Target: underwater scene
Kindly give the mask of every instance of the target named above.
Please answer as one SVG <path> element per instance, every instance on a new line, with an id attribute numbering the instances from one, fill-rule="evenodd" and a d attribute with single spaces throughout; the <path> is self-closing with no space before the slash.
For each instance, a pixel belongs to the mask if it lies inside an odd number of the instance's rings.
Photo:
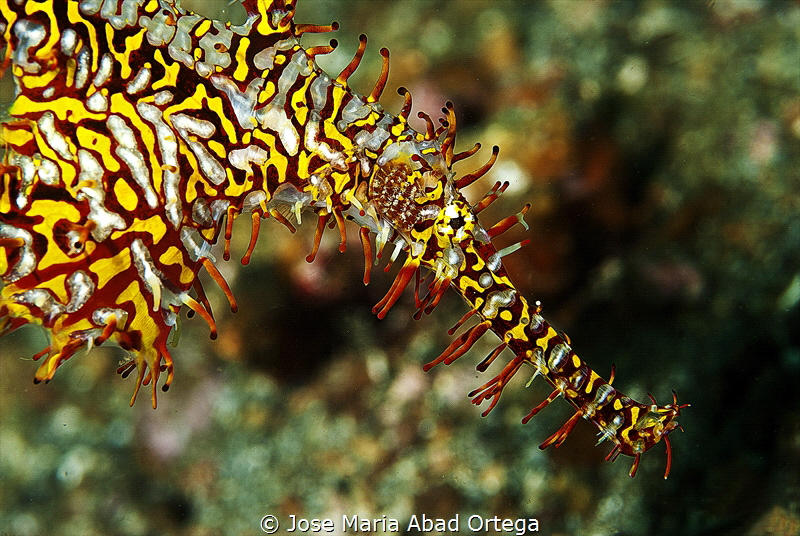
<path id="1" fill-rule="evenodd" d="M 349 67 L 364 33 L 368 38 L 362 61 L 346 82 L 359 95 L 370 95 L 382 72 L 384 46 L 390 52 L 390 69 L 380 104 L 388 114 L 400 115 L 410 92 L 413 104 L 407 122 L 420 133 L 432 127 L 416 113 L 427 112 L 437 129 L 451 101 L 457 124 L 456 153 L 481 144 L 475 155 L 453 163 L 456 182 L 499 155 L 490 170 L 460 190 L 475 210 L 500 181 L 505 191 L 479 214 L 517 291 L 529 303 L 588 366 L 555 381 L 593 371 L 640 405 L 682 405 L 675 427 L 641 457 L 634 478 L 629 477 L 634 460 L 624 452 L 612 463 L 605 461 L 616 441 L 605 427 L 572 417 L 576 409 L 559 395 L 525 424 L 521 421 L 553 393 L 554 385 L 526 365 L 511 379 L 490 414 L 481 416 L 496 399 L 469 399 L 515 358 L 509 347 L 475 370 L 502 343 L 493 332 L 469 342 L 458 360 L 422 371 L 475 323 L 473 319 L 447 334 L 470 309 L 452 284 L 430 315 L 419 311 L 412 281 L 380 320 L 372 308 L 386 297 L 404 263 L 405 252 L 385 271 L 396 244 L 388 244 L 364 285 L 365 255 L 357 218 L 350 212 L 344 253 L 335 219 L 322 237 L 313 263 L 306 262 L 319 235 L 315 213 L 287 210 L 264 220 L 247 267 L 239 262 L 252 246 L 250 214 L 237 218 L 230 240 L 230 260 L 224 261 L 224 231 L 208 253 L 237 300 L 237 313 L 207 267 L 199 272 L 207 296 L 180 310 L 168 341 L 175 376 L 153 410 L 148 380 L 130 408 L 138 370 L 126 351 L 98 336 L 59 366 L 52 380 L 35 385 L 39 354 L 51 343 L 49 330 L 0 322 L 0 429 L 0 534 L 238 535 L 279 534 L 800 534 L 800 4 L 791 1 L 393 0 L 297 0 L 296 23 L 339 26 L 334 33 L 304 33 L 299 41 L 331 79 Z M 23 269 L 25 236 L 12 234 L 9 180 L 0 183 L 0 289 L 17 283 L 13 271 Z M 222 0 L 182 0 L 181 8 L 236 25 L 246 24 L 245 7 Z M 15 75 L 27 59 L 14 53 L 0 81 L 0 121 L 10 123 Z M 569 421 L 575 426 L 562 444 L 539 448 Z M 522 216 L 503 234 L 491 232 L 494 223 L 521 212 Z M 214 341 L 201 311 L 211 310 L 218 335 Z M 31 12 L 59 2 L 28 0 Z M 14 45 L 37 47 L 35 31 Z M 0 0 L 0 18 L 20 2 Z M 582 398 L 598 399 L 587 383 Z"/>

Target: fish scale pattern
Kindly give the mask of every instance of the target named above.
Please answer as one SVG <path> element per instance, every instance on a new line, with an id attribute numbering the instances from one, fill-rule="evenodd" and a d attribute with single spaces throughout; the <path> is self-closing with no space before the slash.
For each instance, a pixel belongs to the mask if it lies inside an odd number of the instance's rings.
<path id="1" fill-rule="evenodd" d="M 523 366 L 531 366 L 554 390 L 524 421 L 561 395 L 577 409 L 573 417 L 541 446 L 560 445 L 582 416 L 598 427 L 600 439 L 612 441 L 611 461 L 621 454 L 634 456 L 634 476 L 641 454 L 664 438 L 669 453 L 665 478 L 671 466 L 669 435 L 684 404 L 640 404 L 613 388 L 575 354 L 568 339 L 543 320 L 540 303 L 529 303 L 515 288 L 501 260 L 525 243 L 497 250 L 492 240 L 522 220 L 528 207 L 486 229 L 477 218 L 508 186 L 499 183 L 474 205 L 467 202 L 460 190 L 485 174 L 497 158 L 497 147 L 487 163 L 458 178 L 452 164 L 473 155 L 479 147 L 455 153 L 456 124 L 453 104 L 447 103 L 440 126 L 424 113 L 426 132 L 410 128 L 411 95 L 401 89 L 406 101 L 397 115 L 385 111 L 379 103 L 388 76 L 389 53 L 382 49 L 383 69 L 370 95 L 358 95 L 347 84 L 367 48 L 362 35 L 356 56 L 340 74 L 331 77 L 316 65 L 315 56 L 332 52 L 336 44 L 305 49 L 299 41 L 304 32 L 331 32 L 337 27 L 296 24 L 292 0 L 243 0 L 247 18 L 240 26 L 212 20 L 184 10 L 173 0 L 0 0 L 0 37 L 5 50 L 4 65 L 14 78 L 17 92 L 0 134 L 5 149 L 0 176 L 0 334 L 34 322 L 50 333 L 50 345 L 34 358 L 42 360 L 34 380 L 49 381 L 59 367 L 79 349 L 114 342 L 130 355 L 118 371 L 137 375 L 132 404 L 142 385 L 151 385 L 154 408 L 158 384 L 166 391 L 175 375 L 168 344 L 183 305 L 202 316 L 216 335 L 215 321 L 197 274 L 206 269 L 237 309 L 235 298 L 217 269 L 211 247 L 222 234 L 228 261 L 232 221 L 243 213 L 251 214 L 253 235 L 242 262 L 247 263 L 258 239 L 262 219 L 274 219 L 293 232 L 307 210 L 319 217 L 310 262 L 315 258 L 325 228 L 338 227 L 343 251 L 350 220 L 358 226 L 365 257 L 364 283 L 386 246 L 393 247 L 389 263 L 406 254 L 393 285 L 373 310 L 382 319 L 414 279 L 417 318 L 432 311 L 449 287 L 460 293 L 471 309 L 450 333 L 475 320 L 426 370 L 439 363 L 453 363 L 489 330 L 501 338 L 498 347 L 477 366 L 483 372 L 506 348 L 514 355 L 497 376 L 470 394 L 477 405 L 487 400 L 491 411 L 511 377 Z"/>

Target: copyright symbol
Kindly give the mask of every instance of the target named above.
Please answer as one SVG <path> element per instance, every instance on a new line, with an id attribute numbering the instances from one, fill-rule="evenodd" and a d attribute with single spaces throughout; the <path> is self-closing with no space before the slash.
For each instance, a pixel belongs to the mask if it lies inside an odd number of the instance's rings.
<path id="1" fill-rule="evenodd" d="M 262 518 L 260 523 L 261 529 L 264 533 L 270 534 L 274 533 L 278 530 L 280 525 L 278 520 L 275 516 L 271 515 L 267 515 Z"/>

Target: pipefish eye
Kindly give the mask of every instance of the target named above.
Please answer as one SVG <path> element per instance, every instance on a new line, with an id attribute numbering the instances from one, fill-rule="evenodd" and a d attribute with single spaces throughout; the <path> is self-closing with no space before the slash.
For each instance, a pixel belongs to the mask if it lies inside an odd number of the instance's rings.
<path id="1" fill-rule="evenodd" d="M 449 222 L 450 226 L 455 230 L 457 230 L 461 228 L 465 225 L 465 220 L 463 216 L 460 215 L 450 219 Z"/>

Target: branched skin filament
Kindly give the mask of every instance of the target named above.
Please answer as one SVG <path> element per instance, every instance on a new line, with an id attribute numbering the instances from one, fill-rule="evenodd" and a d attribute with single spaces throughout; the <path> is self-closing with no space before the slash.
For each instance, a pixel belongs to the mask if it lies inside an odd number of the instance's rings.
<path id="1" fill-rule="evenodd" d="M 450 286 L 463 296 L 471 310 L 450 333 L 469 320 L 478 320 L 424 369 L 455 361 L 489 330 L 502 342 L 477 368 L 483 372 L 507 348 L 514 356 L 497 376 L 470 394 L 476 404 L 491 400 L 484 416 L 493 408 L 511 377 L 524 365 L 532 366 L 555 390 L 525 418 L 525 422 L 560 395 L 574 406 L 577 413 L 541 446 L 560 446 L 581 416 L 598 426 L 600 440 L 614 443 L 608 460 L 623 454 L 634 457 L 633 476 L 643 453 L 664 438 L 668 456 L 665 478 L 671 469 L 669 435 L 684 404 L 642 405 L 619 392 L 577 357 L 566 340 L 542 318 L 540 304 L 532 306 L 514 288 L 501 259 L 529 241 L 497 250 L 491 240 L 522 220 L 529 207 L 485 230 L 477 216 L 508 187 L 500 182 L 473 206 L 465 200 L 460 190 L 485 174 L 497 158 L 497 147 L 486 165 L 460 178 L 452 172 L 453 163 L 473 155 L 480 146 L 455 154 L 456 123 L 452 103 L 442 110 L 447 118 L 437 129 L 428 115 L 425 134 L 409 127 L 410 93 L 397 116 L 384 111 L 378 102 L 387 80 L 390 54 L 382 49 L 383 69 L 370 95 L 360 96 L 347 86 L 365 51 L 367 39 L 362 36 L 355 58 L 334 78 L 319 70 L 313 57 L 333 51 L 335 44 L 305 50 L 298 40 L 303 33 L 332 31 L 337 27 L 294 24 L 294 0 L 243 0 L 248 17 L 243 25 L 216 22 L 186 11 L 171 0 L 0 2 L 0 39 L 18 91 L 0 135 L 6 153 L 0 171 L 0 335 L 32 322 L 49 330 L 52 343 L 34 358 L 43 359 L 34 381 L 50 381 L 58 367 L 81 348 L 112 342 L 126 350 L 131 358 L 118 369 L 123 376 L 137 372 L 133 403 L 142 384 L 151 386 L 153 408 L 161 373 L 163 391 L 171 385 L 175 369 L 166 343 L 183 304 L 201 315 L 216 337 L 215 321 L 197 274 L 205 268 L 237 309 L 236 300 L 216 267 L 210 247 L 222 233 L 228 261 L 232 223 L 243 211 L 252 213 L 252 239 L 242 261 L 246 265 L 256 245 L 262 218 L 273 218 L 293 232 L 307 210 L 319 216 L 310 262 L 315 258 L 325 227 L 336 224 L 344 251 L 347 219 L 359 225 L 365 260 L 365 284 L 375 260 L 391 245 L 390 263 L 403 251 L 407 255 L 388 293 L 373 309 L 383 319 L 414 278 L 417 318 L 432 311 Z M 421 268 L 434 274 L 425 294 L 421 295 Z"/>

